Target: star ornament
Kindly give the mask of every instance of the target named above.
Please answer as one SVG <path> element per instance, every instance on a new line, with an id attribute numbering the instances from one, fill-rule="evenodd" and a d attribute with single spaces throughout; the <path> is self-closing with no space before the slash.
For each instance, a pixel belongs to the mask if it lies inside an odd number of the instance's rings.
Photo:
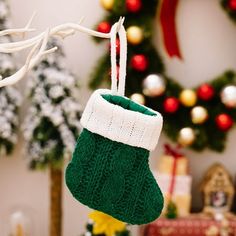
<path id="1" fill-rule="evenodd" d="M 93 232 L 95 234 L 104 234 L 107 236 L 114 236 L 115 234 L 116 233 L 125 230 L 126 224 L 104 213 L 98 211 L 94 211 L 89 214 L 89 218 L 94 221 Z"/>

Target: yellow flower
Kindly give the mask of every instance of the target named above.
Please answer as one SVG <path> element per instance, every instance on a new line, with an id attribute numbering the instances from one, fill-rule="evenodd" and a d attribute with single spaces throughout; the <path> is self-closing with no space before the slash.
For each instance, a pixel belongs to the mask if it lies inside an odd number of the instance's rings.
<path id="1" fill-rule="evenodd" d="M 114 236 L 116 232 L 120 232 L 124 230 L 125 230 L 125 228 L 126 224 L 104 213 L 98 211 L 94 211 L 89 214 L 89 218 L 93 220 L 94 222 L 93 230 L 93 234 L 104 234 L 107 236 Z"/>

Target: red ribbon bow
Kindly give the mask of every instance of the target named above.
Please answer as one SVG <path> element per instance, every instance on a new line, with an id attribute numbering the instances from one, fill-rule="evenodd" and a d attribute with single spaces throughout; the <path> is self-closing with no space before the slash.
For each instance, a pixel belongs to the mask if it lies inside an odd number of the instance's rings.
<path id="1" fill-rule="evenodd" d="M 173 156 L 175 158 L 183 157 L 183 153 L 180 152 L 180 146 L 176 146 L 176 148 L 171 147 L 171 145 L 167 144 L 164 145 L 165 150 L 165 154 L 168 155 Z"/>
<path id="2" fill-rule="evenodd" d="M 171 178 L 171 182 L 169 188 L 168 194 L 169 194 L 171 198 L 172 196 L 174 191 L 175 183 L 175 179 L 177 167 L 177 160 L 182 157 L 183 157 L 183 155 L 180 151 L 180 146 L 177 146 L 175 149 L 168 144 L 165 144 L 164 146 L 165 150 L 165 154 L 168 155 L 172 156 L 174 159 L 174 161 L 172 169 Z"/>
<path id="3" fill-rule="evenodd" d="M 175 56 L 180 59 L 182 59 L 182 56 L 179 47 L 178 39 L 177 37 L 175 19 L 177 7 L 179 0 L 163 0 L 162 3 L 160 11 L 160 21 L 163 34 L 163 38 L 165 47 L 167 52 L 170 57 L 175 57 Z"/>

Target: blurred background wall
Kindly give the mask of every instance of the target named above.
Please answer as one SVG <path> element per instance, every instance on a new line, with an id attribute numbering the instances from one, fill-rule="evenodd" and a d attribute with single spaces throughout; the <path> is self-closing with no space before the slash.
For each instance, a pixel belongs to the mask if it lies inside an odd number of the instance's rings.
<path id="1" fill-rule="evenodd" d="M 156 24 L 156 36 L 154 40 L 160 51 L 166 64 L 168 74 L 182 83 L 187 87 L 195 86 L 204 81 L 220 74 L 227 69 L 236 69 L 236 34 L 235 27 L 219 6 L 218 0 L 181 0 L 179 6 L 177 24 L 180 44 L 184 57 L 184 61 L 173 60 L 168 59 L 159 42 L 161 37 L 159 33 L 158 24 Z M 26 164 L 26 157 L 23 153 L 23 142 L 22 138 L 11 158 L 0 158 L 0 235 L 2 235 L 9 211 L 15 207 L 22 206 L 28 207 L 35 213 L 36 227 L 40 236 L 46 236 L 48 231 L 48 210 L 49 206 L 48 197 L 48 172 L 28 172 Z M 12 13 L 12 19 L 14 27 L 23 27 L 35 9 L 38 13 L 33 25 L 36 29 L 41 30 L 65 22 L 78 22 L 83 15 L 85 18 L 82 24 L 92 28 L 102 16 L 103 12 L 98 0 L 9 0 Z M 95 44 L 88 35 L 77 34 L 64 42 L 68 65 L 77 75 L 81 83 L 80 97 L 81 103 L 85 104 L 90 93 L 86 85 L 95 62 L 106 48 Z M 201 197 L 198 191 L 198 184 L 203 174 L 210 165 L 217 161 L 222 163 L 235 175 L 236 158 L 235 151 L 236 129 L 230 135 L 226 150 L 223 155 L 206 151 L 200 154 L 189 151 L 185 152 L 190 160 L 191 173 L 194 177 L 193 194 L 193 206 L 197 208 L 201 207 Z M 64 236 L 77 236 L 83 232 L 89 209 L 74 200 L 65 187 L 64 194 Z M 152 168 L 156 168 L 162 145 L 167 140 L 162 135 L 160 143 L 150 159 Z M 19 86 L 24 93 L 24 81 Z"/>

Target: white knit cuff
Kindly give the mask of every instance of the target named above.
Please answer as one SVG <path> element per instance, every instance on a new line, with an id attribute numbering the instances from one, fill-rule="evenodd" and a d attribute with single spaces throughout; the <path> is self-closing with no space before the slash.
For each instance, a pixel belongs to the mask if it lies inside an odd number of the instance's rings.
<path id="1" fill-rule="evenodd" d="M 149 108 L 144 107 L 157 115 L 153 116 L 147 115 L 142 113 L 125 109 L 120 106 L 111 103 L 104 99 L 101 95 L 106 94 L 111 94 L 110 90 L 103 89 L 99 89 L 94 92 L 91 96 L 86 106 L 81 119 L 81 123 L 83 127 L 94 133 L 98 134 L 111 140 L 123 143 L 131 146 L 140 147 L 149 150 L 154 150 L 158 142 L 159 137 L 162 129 L 163 121 L 161 114 Z"/>

